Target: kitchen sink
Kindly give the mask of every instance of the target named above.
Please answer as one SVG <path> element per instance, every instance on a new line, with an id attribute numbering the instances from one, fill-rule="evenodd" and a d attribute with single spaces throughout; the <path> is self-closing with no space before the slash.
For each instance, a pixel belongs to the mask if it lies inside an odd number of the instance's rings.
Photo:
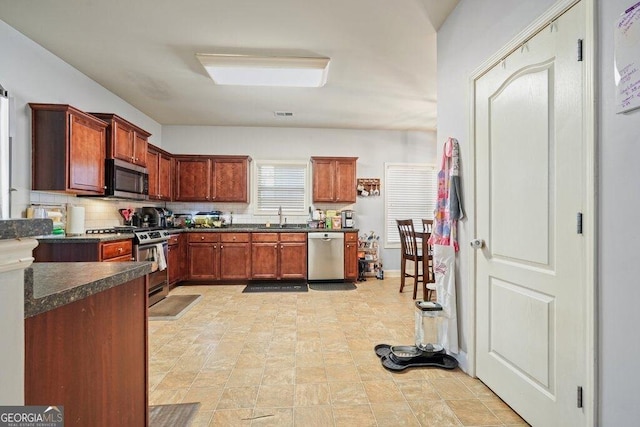
<path id="1" fill-rule="evenodd" d="M 308 228 L 308 224 L 286 224 L 287 223 L 280 225 L 276 224 L 272 224 L 268 227 L 265 225 L 261 225 L 257 227 L 260 229 L 299 229 Z"/>

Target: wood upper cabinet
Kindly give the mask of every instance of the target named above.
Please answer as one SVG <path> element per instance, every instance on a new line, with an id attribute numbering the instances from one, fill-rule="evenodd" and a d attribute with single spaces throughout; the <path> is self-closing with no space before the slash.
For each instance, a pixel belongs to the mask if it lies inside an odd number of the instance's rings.
<path id="1" fill-rule="evenodd" d="M 204 201 L 237 202 L 247 203 L 249 199 L 248 194 L 248 167 L 251 159 L 247 156 L 174 156 L 176 181 L 174 199 L 178 201 Z"/>
<path id="2" fill-rule="evenodd" d="M 174 156 L 175 176 L 174 200 L 179 201 L 211 201 L 211 190 L 210 186 L 212 167 L 210 158 L 201 156 Z"/>
<path id="3" fill-rule="evenodd" d="M 352 203 L 356 202 L 356 157 L 311 157 L 313 173 L 313 202 L 329 202 Z"/>
<path id="4" fill-rule="evenodd" d="M 249 157 L 229 157 L 227 158 L 216 158 L 213 163 L 214 167 L 214 182 L 212 183 L 215 188 L 213 192 L 214 196 L 214 200 L 222 202 L 242 202 L 246 203 L 249 201 L 248 192 L 248 176 Z"/>
<path id="5" fill-rule="evenodd" d="M 63 191 L 69 193 L 99 195 L 104 194 L 105 188 L 106 123 L 69 105 L 31 103 L 32 117 L 32 189 L 44 191 Z"/>
<path id="6" fill-rule="evenodd" d="M 299 279 L 304 280 L 307 276 L 307 237 L 306 233 L 252 233 L 252 242 L 251 246 L 252 252 L 252 270 L 251 279 Z"/>
<path id="7" fill-rule="evenodd" d="M 344 273 L 346 281 L 356 281 L 358 278 L 358 236 L 356 232 L 346 232 L 344 242 Z"/>
<path id="8" fill-rule="evenodd" d="M 170 154 L 150 144 L 149 143 L 147 154 L 147 168 L 149 176 L 149 200 L 160 200 L 171 201 L 172 195 L 172 159 Z"/>
<path id="9" fill-rule="evenodd" d="M 120 159 L 139 166 L 147 167 L 147 151 L 148 139 L 151 134 L 122 118 L 114 114 L 106 113 L 90 113 L 93 115 L 105 121 L 109 124 L 107 131 L 107 157 L 110 158 Z"/>

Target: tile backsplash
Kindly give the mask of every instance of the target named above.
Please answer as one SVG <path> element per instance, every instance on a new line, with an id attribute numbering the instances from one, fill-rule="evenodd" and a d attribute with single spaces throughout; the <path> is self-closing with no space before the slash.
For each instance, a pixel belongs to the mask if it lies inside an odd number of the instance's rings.
<path id="1" fill-rule="evenodd" d="M 278 215 L 254 215 L 251 204 L 237 203 L 202 203 L 160 202 L 146 201 L 142 202 L 122 200 L 106 200 L 78 197 L 68 194 L 31 191 L 30 200 L 31 204 L 56 205 L 73 205 L 85 207 L 85 229 L 107 228 L 123 224 L 123 219 L 117 210 L 125 208 L 140 208 L 146 206 L 164 207 L 176 213 L 189 213 L 194 214 L 201 211 L 213 211 L 232 212 L 234 224 L 260 224 L 268 222 L 275 223 L 279 221 Z M 308 215 L 288 215 L 284 215 L 288 223 L 304 223 L 309 219 Z M 353 205 L 341 206 L 327 205 L 315 205 L 314 208 L 325 209 L 353 209 Z"/>

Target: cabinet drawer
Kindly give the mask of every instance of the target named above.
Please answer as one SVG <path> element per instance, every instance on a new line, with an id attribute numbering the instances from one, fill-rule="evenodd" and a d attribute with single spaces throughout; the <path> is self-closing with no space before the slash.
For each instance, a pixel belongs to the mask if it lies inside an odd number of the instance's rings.
<path id="1" fill-rule="evenodd" d="M 189 233 L 188 237 L 188 241 L 193 243 L 198 242 L 204 242 L 217 243 L 219 240 L 219 233 Z"/>
<path id="2" fill-rule="evenodd" d="M 252 233 L 252 242 L 277 242 L 278 240 L 278 233 Z"/>
<path id="3" fill-rule="evenodd" d="M 220 238 L 221 242 L 229 243 L 234 242 L 241 242 L 239 243 L 249 242 L 249 237 L 250 233 L 246 232 L 244 233 L 221 233 L 221 237 Z"/>
<path id="4" fill-rule="evenodd" d="M 355 242 L 358 240 L 358 236 L 357 233 L 349 232 L 347 233 L 345 233 L 345 241 L 348 242 Z"/>
<path id="5" fill-rule="evenodd" d="M 307 238 L 307 234 L 305 233 L 280 233 L 280 241 L 283 242 L 306 242 Z"/>
<path id="6" fill-rule="evenodd" d="M 117 241 L 105 243 L 101 243 L 101 259 L 106 260 L 117 257 L 121 257 L 127 255 L 131 256 L 132 252 L 132 240 L 128 239 L 128 240 Z"/>
<path id="7" fill-rule="evenodd" d="M 170 235 L 168 242 L 168 246 L 173 246 L 178 244 L 179 242 L 179 235 Z"/>

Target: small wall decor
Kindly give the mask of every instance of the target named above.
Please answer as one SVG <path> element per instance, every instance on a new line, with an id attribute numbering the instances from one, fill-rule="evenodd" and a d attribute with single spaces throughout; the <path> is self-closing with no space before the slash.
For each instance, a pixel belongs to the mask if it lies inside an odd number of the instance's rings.
<path id="1" fill-rule="evenodd" d="M 375 196 L 380 196 L 381 192 L 380 190 L 381 186 L 379 178 L 357 178 L 357 192 L 358 196 L 364 197 Z"/>

